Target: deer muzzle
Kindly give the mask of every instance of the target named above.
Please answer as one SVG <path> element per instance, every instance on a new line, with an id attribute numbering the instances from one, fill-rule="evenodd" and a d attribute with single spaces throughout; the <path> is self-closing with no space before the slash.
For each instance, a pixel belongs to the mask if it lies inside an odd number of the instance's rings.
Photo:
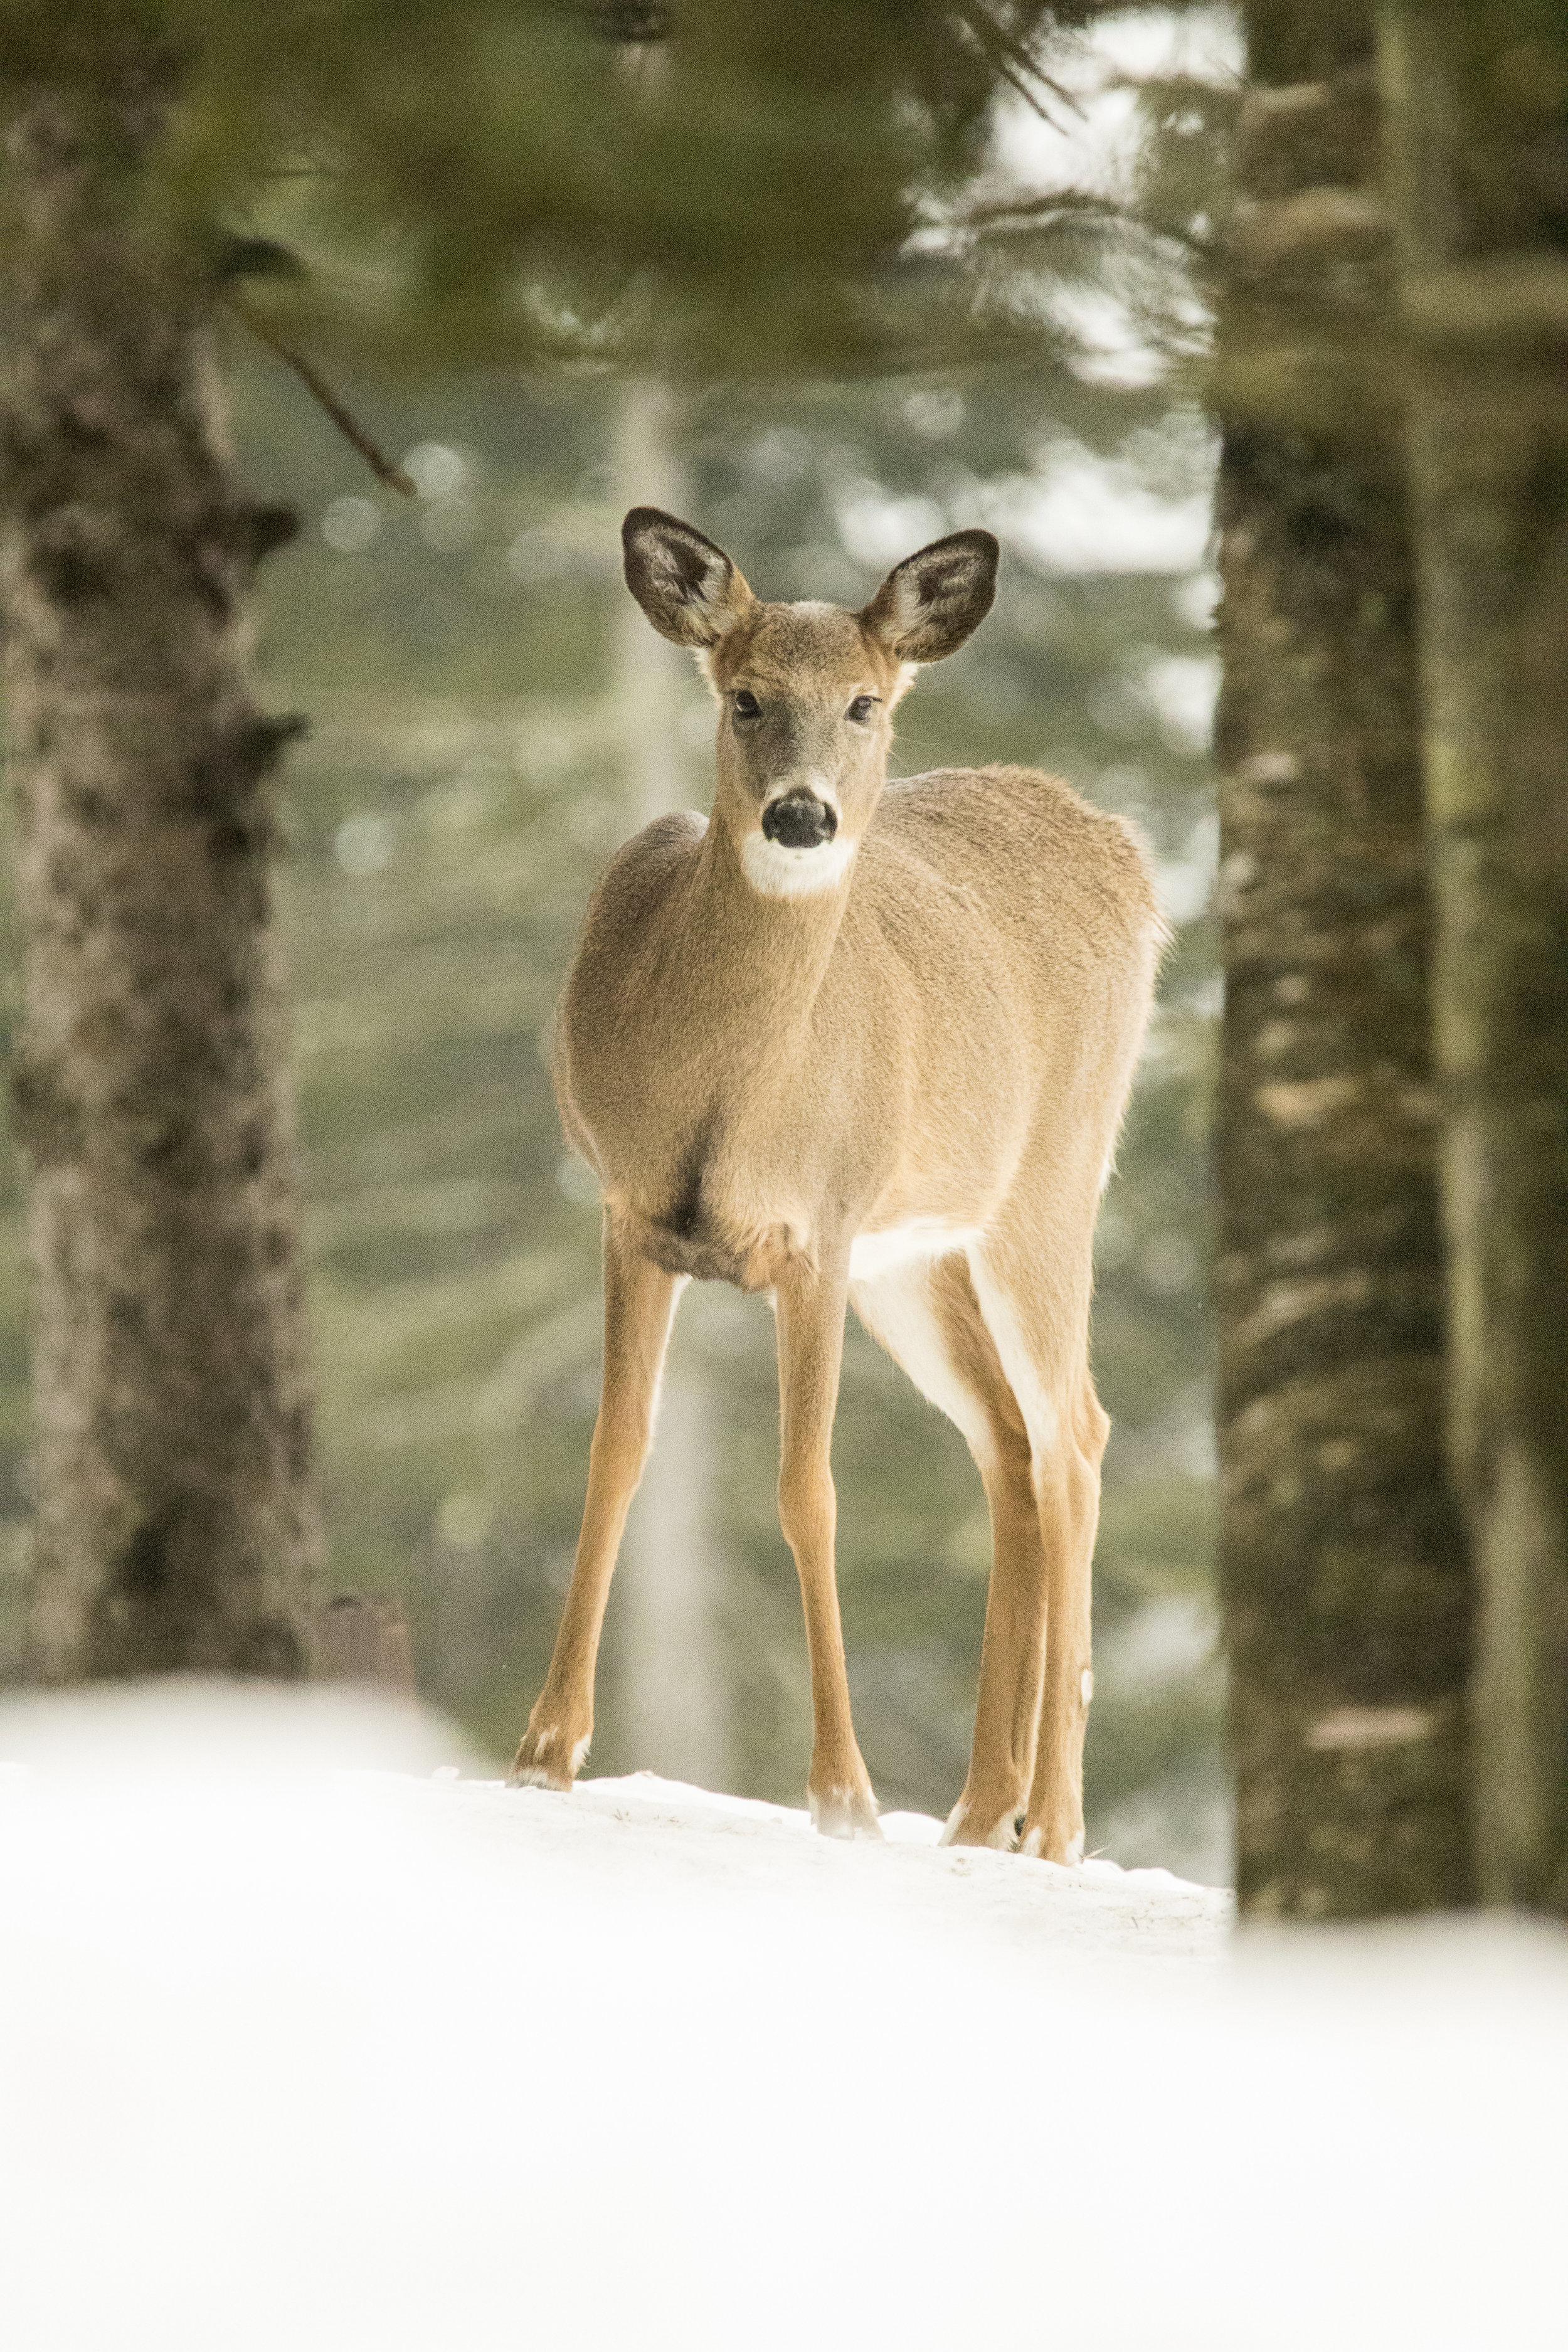
<path id="1" fill-rule="evenodd" d="M 831 841 L 838 828 L 837 811 L 809 791 L 796 789 L 768 803 L 762 814 L 762 830 L 767 839 L 788 848 L 809 849 Z"/>

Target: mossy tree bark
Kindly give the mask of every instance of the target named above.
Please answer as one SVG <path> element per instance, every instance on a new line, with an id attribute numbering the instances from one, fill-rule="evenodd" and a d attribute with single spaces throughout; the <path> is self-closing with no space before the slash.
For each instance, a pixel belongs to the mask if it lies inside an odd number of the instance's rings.
<path id="1" fill-rule="evenodd" d="M 1410 439 L 1420 562 L 1428 810 L 1436 916 L 1434 992 L 1453 1336 L 1451 1423 L 1456 1467 L 1471 1529 L 1479 1598 L 1475 1696 L 1478 1860 L 1488 1899 L 1568 1913 L 1568 26 L 1559 0 L 1428 0 L 1384 9 L 1382 30 L 1405 318 L 1416 347 Z"/>
<path id="2" fill-rule="evenodd" d="M 253 564 L 292 524 L 237 497 L 222 446 L 204 339 L 214 289 L 205 272 L 140 224 L 142 173 L 174 93 L 171 65 L 110 29 L 100 54 L 77 44 L 71 81 L 8 92 L 0 393 L 0 601 L 26 958 L 24 1028 L 12 1078 L 16 1116 L 31 1170 L 29 1215 L 36 1273 L 37 1543 L 34 1622 L 39 1673 L 55 1681 L 184 1669 L 286 1676 L 304 1670 L 305 1585 L 316 1548 L 298 1223 L 281 1061 L 281 994 L 269 895 L 268 773 L 293 724 L 258 712 L 245 678 L 245 594 Z"/>
<path id="3" fill-rule="evenodd" d="M 1428 905 L 1424 863 L 1411 545 L 1396 392 L 1367 375 L 1367 348 L 1386 336 L 1392 296 L 1371 8 L 1344 0 L 1255 0 L 1245 10 L 1253 84 L 1238 126 L 1238 187 L 1216 363 L 1224 436 L 1218 495 L 1224 677 L 1218 717 L 1226 981 L 1218 1133 L 1222 1569 L 1230 1658 L 1240 1898 L 1244 1914 L 1305 1918 L 1376 1916 L 1464 1904 L 1472 1895 L 1466 1784 L 1470 1608 L 1466 1553 L 1443 1448 L 1444 1314 L 1427 1000 Z"/>

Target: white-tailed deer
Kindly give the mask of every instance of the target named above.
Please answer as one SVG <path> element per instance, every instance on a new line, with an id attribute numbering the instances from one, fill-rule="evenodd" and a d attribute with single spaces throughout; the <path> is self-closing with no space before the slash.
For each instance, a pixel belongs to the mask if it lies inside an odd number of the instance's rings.
<path id="1" fill-rule="evenodd" d="M 679 1295 L 688 1277 L 718 1278 L 774 1297 L 781 1395 L 780 1516 L 803 1590 L 816 1725 L 807 1790 L 816 1827 L 833 1834 L 876 1832 L 877 1805 L 852 1727 L 835 1577 L 835 1493 L 829 1464 L 847 1303 L 968 1441 L 990 1502 L 994 1545 L 972 1762 L 945 1836 L 1071 1861 L 1082 1853 L 1081 1756 L 1091 1684 L 1089 1580 L 1106 1432 L 1087 1362 L 1093 1228 L 1151 1000 L 1163 933 L 1143 856 L 1131 832 L 1048 776 L 1018 768 L 947 771 L 889 782 L 891 711 L 919 666 L 956 651 L 991 607 L 998 550 L 988 532 L 958 531 L 900 563 L 865 610 L 761 603 L 719 547 L 667 513 L 638 507 L 624 524 L 626 583 L 656 629 L 699 654 L 720 709 L 714 812 L 661 817 L 617 854 L 591 902 L 559 1011 L 555 1080 L 567 1136 L 600 1174 L 604 1195 L 605 1364 L 581 1539 L 552 1665 L 514 1763 L 514 1779 L 567 1789 L 590 1745 L 595 1653 L 618 1542 L 648 1447 L 663 1359 Z"/>

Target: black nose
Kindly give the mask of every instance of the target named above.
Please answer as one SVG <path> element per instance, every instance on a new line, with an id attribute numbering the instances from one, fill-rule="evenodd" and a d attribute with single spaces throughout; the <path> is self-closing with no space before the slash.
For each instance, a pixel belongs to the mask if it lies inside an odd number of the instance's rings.
<path id="1" fill-rule="evenodd" d="M 832 840 L 837 829 L 837 816 L 833 808 L 808 793 L 793 793 L 772 803 L 763 811 L 762 826 L 765 837 L 787 847 L 810 848 Z"/>

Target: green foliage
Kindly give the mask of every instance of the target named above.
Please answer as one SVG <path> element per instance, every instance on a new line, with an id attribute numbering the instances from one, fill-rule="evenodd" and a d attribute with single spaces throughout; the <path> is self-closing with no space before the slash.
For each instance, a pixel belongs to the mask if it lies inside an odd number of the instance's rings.
<path id="1" fill-rule="evenodd" d="M 268 289 L 271 305 L 317 334 L 360 335 L 442 367 L 507 358 L 660 352 L 727 372 L 882 361 L 913 331 L 956 345 L 969 329 L 967 299 L 954 278 L 944 326 L 931 262 L 907 250 L 924 201 L 955 187 L 978 153 L 999 71 L 1044 95 L 1025 45 L 1050 16 L 1043 6 L 978 0 L 690 0 L 657 13 L 550 0 L 286 0 L 259 12 L 214 0 L 75 0 L 49 12 L 13 0 L 0 10 L 5 79 L 15 90 L 66 72 L 123 87 L 127 74 L 172 92 L 168 132 L 148 191 L 153 218 L 230 254 L 235 236 L 280 245 L 305 264 L 296 281 Z"/>
<path id="2" fill-rule="evenodd" d="M 286 0 L 262 12 L 212 0 L 0 0 L 0 104 L 62 76 L 92 80 L 105 90 L 105 138 L 114 136 L 114 95 L 158 93 L 167 123 L 141 189 L 150 227 L 190 245 L 221 288 L 245 278 L 247 299 L 295 342 L 430 370 L 557 360 L 625 362 L 710 377 L 932 367 L 1072 348 L 1054 292 L 1114 290 L 1173 353 L 1195 354 L 1204 338 L 1187 275 L 1209 232 L 1216 139 L 1223 142 L 1233 97 L 1201 84 L 1149 85 L 1142 106 L 1162 131 L 1130 203 L 1060 192 L 1036 203 L 992 202 L 976 184 L 998 89 L 1012 88 L 1059 124 L 1073 121 L 1073 102 L 1037 61 L 1104 6 L 993 0 L 689 0 L 663 8 L 628 8 L 600 0 Z"/>

